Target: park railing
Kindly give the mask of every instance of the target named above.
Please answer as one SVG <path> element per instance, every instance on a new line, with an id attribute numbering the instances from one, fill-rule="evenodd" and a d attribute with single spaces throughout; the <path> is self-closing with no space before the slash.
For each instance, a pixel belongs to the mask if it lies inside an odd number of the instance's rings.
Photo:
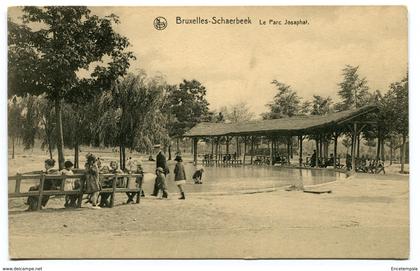
<path id="1" fill-rule="evenodd" d="M 41 210 L 42 200 L 43 196 L 55 196 L 78 195 L 77 207 L 80 209 L 84 194 L 89 194 L 85 192 L 85 174 L 63 175 L 44 174 L 16 174 L 18 175 L 8 177 L 9 187 L 8 198 L 31 197 L 37 197 L 37 210 Z M 132 193 L 136 193 L 136 203 L 140 203 L 142 187 L 142 179 L 138 182 L 136 182 L 137 178 L 142 177 L 142 174 L 99 174 L 100 182 L 102 183 L 106 180 L 111 183 L 110 187 L 102 188 L 99 193 L 110 193 L 110 207 L 114 207 L 115 197 L 115 193 L 124 193 L 128 192 Z M 78 181 L 80 185 L 77 189 L 71 190 L 66 190 L 65 187 L 66 180 L 70 180 Z M 37 185 L 39 189 L 33 190 L 29 189 Z M 22 191 L 22 186 L 29 188 L 27 191 Z M 46 182 L 50 182 L 49 187 L 45 187 Z"/>

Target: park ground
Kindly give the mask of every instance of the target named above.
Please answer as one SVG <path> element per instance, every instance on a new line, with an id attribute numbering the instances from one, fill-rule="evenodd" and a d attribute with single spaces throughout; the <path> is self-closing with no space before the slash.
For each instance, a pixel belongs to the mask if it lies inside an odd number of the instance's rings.
<path id="1" fill-rule="evenodd" d="M 218 195 L 190 193 L 185 201 L 177 200 L 178 194 L 170 194 L 169 200 L 162 200 L 146 195 L 138 205 L 123 205 L 124 198 L 121 194 L 117 198 L 117 206 L 111 209 L 63 209 L 63 198 L 52 199 L 45 210 L 38 212 L 13 211 L 13 199 L 9 199 L 9 252 L 11 258 L 396 258 L 403 259 L 409 257 L 409 176 L 395 173 L 385 175 L 357 174 L 343 180 L 308 188 L 314 190 L 332 190 L 331 194 L 311 194 L 300 191 L 287 191 L 280 189 L 271 192 L 222 194 Z"/>

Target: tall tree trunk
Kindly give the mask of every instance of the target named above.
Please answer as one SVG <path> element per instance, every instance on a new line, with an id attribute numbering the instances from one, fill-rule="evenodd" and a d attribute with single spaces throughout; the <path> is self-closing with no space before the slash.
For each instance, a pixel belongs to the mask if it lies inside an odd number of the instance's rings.
<path id="1" fill-rule="evenodd" d="M 393 142 L 391 138 L 390 143 L 390 165 L 394 164 L 393 163 L 393 158 L 394 154 L 393 149 Z"/>
<path id="2" fill-rule="evenodd" d="M 12 136 L 12 159 L 16 158 L 15 157 L 15 138 L 16 137 Z"/>
<path id="3" fill-rule="evenodd" d="M 381 142 L 381 138 L 380 134 L 378 134 L 377 143 L 376 159 L 377 160 L 379 160 L 380 156 L 380 150 L 381 144 L 380 140 Z"/>
<path id="4" fill-rule="evenodd" d="M 49 143 L 48 146 L 49 155 L 50 159 L 53 159 L 52 147 Z"/>
<path id="5" fill-rule="evenodd" d="M 119 150 L 119 154 L 120 168 L 124 167 L 123 166 L 123 162 L 122 151 L 122 145 L 120 141 Z"/>
<path id="6" fill-rule="evenodd" d="M 402 139 L 403 143 L 402 141 L 401 152 L 401 168 L 400 173 L 404 173 L 405 160 L 406 148 L 406 136 L 407 135 L 403 134 Z"/>
<path id="7" fill-rule="evenodd" d="M 172 146 L 170 141 L 170 143 L 168 147 L 168 160 L 171 160 L 172 159 L 171 148 Z"/>
<path id="8" fill-rule="evenodd" d="M 383 137 L 381 140 L 381 159 L 384 163 L 385 161 L 385 143 L 384 145 L 385 141 Z"/>
<path id="9" fill-rule="evenodd" d="M 180 152 L 179 143 L 179 137 L 177 137 L 176 140 L 176 152 L 179 153 Z"/>
<path id="10" fill-rule="evenodd" d="M 126 164 L 126 148 L 124 144 L 123 143 L 121 150 L 122 148 L 122 163 L 121 170 L 125 170 Z"/>
<path id="11" fill-rule="evenodd" d="M 360 134 L 358 134 L 357 136 L 357 140 L 356 144 L 357 142 L 356 157 L 359 158 L 360 154 Z"/>
<path id="12" fill-rule="evenodd" d="M 79 144 L 77 140 L 75 141 L 74 150 L 74 168 L 79 168 Z"/>
<path id="13" fill-rule="evenodd" d="M 60 170 L 64 168 L 64 159 L 65 161 L 64 154 L 64 143 L 63 136 L 62 119 L 61 100 L 57 99 L 56 101 L 55 99 L 55 110 L 56 118 L 57 138 L 57 142 L 58 160 L 59 168 Z"/>

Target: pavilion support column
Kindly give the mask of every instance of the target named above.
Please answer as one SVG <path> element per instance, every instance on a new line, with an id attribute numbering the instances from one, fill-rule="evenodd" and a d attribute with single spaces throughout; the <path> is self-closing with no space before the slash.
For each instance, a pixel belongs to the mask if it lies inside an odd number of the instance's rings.
<path id="1" fill-rule="evenodd" d="M 229 154 L 230 140 L 229 136 L 226 136 L 226 154 Z"/>
<path id="2" fill-rule="evenodd" d="M 272 138 L 269 137 L 268 139 L 269 151 L 270 151 L 269 156 L 269 165 L 272 166 L 273 164 L 273 142 Z"/>
<path id="3" fill-rule="evenodd" d="M 290 139 L 290 158 L 293 159 L 293 136 L 291 136 Z"/>
<path id="4" fill-rule="evenodd" d="M 324 160 L 325 162 L 328 161 L 329 149 L 329 142 L 330 144 L 329 140 L 326 139 L 324 143 Z"/>
<path id="5" fill-rule="evenodd" d="M 357 145 L 356 152 L 357 150 L 356 154 L 356 157 L 359 158 L 360 156 L 360 134 L 358 134 L 357 137 Z"/>
<path id="6" fill-rule="evenodd" d="M 243 137 L 244 145 L 243 160 L 242 165 L 244 166 L 245 164 L 247 147 L 247 137 L 245 137 L 247 136 Z"/>
<path id="7" fill-rule="evenodd" d="M 252 166 L 253 163 L 254 153 L 254 149 L 255 137 L 253 136 L 251 136 L 251 160 L 250 162 Z"/>
<path id="8" fill-rule="evenodd" d="M 316 152 L 315 163 L 315 167 L 318 168 L 319 166 L 319 136 L 317 136 L 316 139 Z"/>
<path id="9" fill-rule="evenodd" d="M 323 156 L 323 135 L 321 135 L 319 142 L 319 158 L 322 158 Z"/>
<path id="10" fill-rule="evenodd" d="M 239 140 L 239 136 L 236 136 L 236 150 L 237 158 L 239 158 L 241 153 L 240 143 Z"/>
<path id="11" fill-rule="evenodd" d="M 236 139 L 236 149 L 237 157 L 240 157 L 241 153 L 241 149 L 239 140 L 239 136 L 237 136 Z"/>
<path id="12" fill-rule="evenodd" d="M 198 138 L 195 138 L 194 136 L 193 141 L 193 159 L 194 165 L 197 165 L 198 149 L 197 150 L 198 144 Z"/>
<path id="13" fill-rule="evenodd" d="M 338 136 L 335 132 L 334 134 L 334 151 L 333 155 L 334 161 L 334 168 L 336 168 L 337 164 L 336 166 L 337 152 L 337 146 Z"/>
<path id="14" fill-rule="evenodd" d="M 216 137 L 216 146 L 215 153 L 216 163 L 218 159 L 219 161 L 219 137 Z"/>
<path id="15" fill-rule="evenodd" d="M 214 150 L 214 138 L 212 137 L 210 138 L 211 142 L 211 155 L 213 158 Z"/>
<path id="16" fill-rule="evenodd" d="M 302 159 L 303 151 L 303 139 L 302 135 L 300 135 L 298 136 L 299 148 L 299 166 L 302 167 L 303 165 L 303 157 Z"/>
<path id="17" fill-rule="evenodd" d="M 356 170 L 356 159 L 355 154 L 356 150 L 357 132 L 357 123 L 355 122 L 353 123 L 352 140 L 351 156 L 352 160 L 352 170 L 350 171 L 355 172 Z"/>

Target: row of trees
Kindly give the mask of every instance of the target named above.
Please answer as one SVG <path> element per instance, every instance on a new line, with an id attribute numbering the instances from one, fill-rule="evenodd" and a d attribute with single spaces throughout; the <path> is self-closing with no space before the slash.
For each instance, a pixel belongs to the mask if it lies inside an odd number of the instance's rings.
<path id="1" fill-rule="evenodd" d="M 332 97 L 323 97 L 315 94 L 310 101 L 304 101 L 291 86 L 275 80 L 271 83 L 276 87 L 277 91 L 272 102 L 267 105 L 269 111 L 261 115 L 265 119 L 270 119 L 295 116 L 300 115 L 324 115 L 333 112 L 337 112 L 361 107 L 370 104 L 376 104 L 379 108 L 379 113 L 374 117 L 379 119 L 378 125 L 367 125 L 363 130 L 361 134 L 366 141 L 368 145 L 376 146 L 375 139 L 379 137 L 378 151 L 377 156 L 384 156 L 384 148 L 385 142 L 390 147 L 391 153 L 391 158 L 397 148 L 400 148 L 401 170 L 403 173 L 406 154 L 406 147 L 408 139 L 409 126 L 408 107 L 408 75 L 397 82 L 392 83 L 386 91 L 382 92 L 378 90 L 374 91 L 369 91 L 368 82 L 366 78 L 360 76 L 358 71 L 359 67 L 347 65 L 342 69 L 342 80 L 338 85 L 338 95 L 340 99 L 337 103 L 333 103 Z M 323 139 L 324 143 L 328 144 L 329 140 L 340 135 L 346 136 L 342 142 L 347 147 L 351 145 L 350 134 L 343 131 L 336 133 L 327 133 Z M 358 144 L 360 147 L 360 138 L 357 138 Z"/>
<path id="2" fill-rule="evenodd" d="M 178 85 L 168 85 L 162 77 L 148 77 L 143 71 L 136 74 L 127 74 L 130 62 L 136 58 L 129 48 L 130 44 L 127 38 L 122 36 L 113 30 L 113 26 L 119 23 L 119 18 L 113 14 L 101 18 L 95 15 L 86 7 L 24 7 L 20 24 L 8 19 L 8 57 L 9 78 L 8 93 L 9 97 L 8 114 L 9 133 L 12 143 L 12 158 L 14 154 L 14 146 L 17 141 L 22 142 L 25 148 L 32 148 L 37 137 L 42 138 L 42 146 L 48 148 L 51 158 L 53 149 L 57 148 L 59 167 L 63 168 L 64 158 L 64 146 L 74 148 L 76 167 L 78 164 L 79 144 L 111 146 L 120 148 L 121 167 L 124 168 L 126 148 L 141 151 L 149 151 L 156 142 L 170 146 L 169 136 L 174 137 L 181 135 L 199 121 L 211 119 L 206 98 L 206 89 L 196 80 L 185 80 Z"/>

